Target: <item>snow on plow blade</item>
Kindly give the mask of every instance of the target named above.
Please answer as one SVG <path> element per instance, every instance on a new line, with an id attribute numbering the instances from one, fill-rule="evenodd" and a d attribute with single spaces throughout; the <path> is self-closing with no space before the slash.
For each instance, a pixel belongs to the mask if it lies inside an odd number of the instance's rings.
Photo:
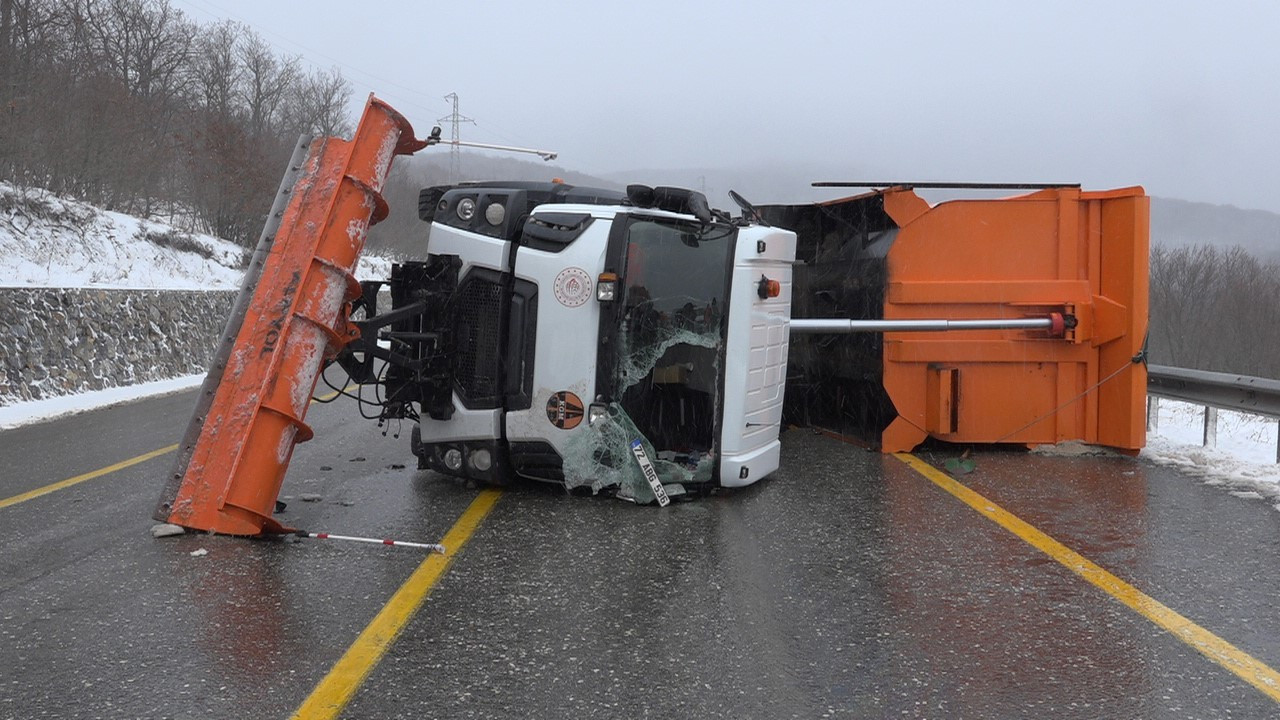
<path id="1" fill-rule="evenodd" d="M 900 321 L 927 318 L 1008 319 L 1060 314 L 1070 322 L 1059 332 L 1008 329 L 929 333 L 885 332 L 882 337 L 793 337 L 787 395 L 791 420 L 866 436 L 878 434 L 883 452 L 909 451 L 929 437 L 955 443 L 1047 444 L 1075 440 L 1137 452 L 1145 443 L 1146 368 L 1142 361 L 1148 313 L 1148 200 L 1141 187 L 1088 193 L 1074 187 L 1057 187 L 1011 198 L 946 201 L 932 207 L 909 188 L 898 187 L 816 205 L 764 207 L 768 220 L 798 231 L 798 268 L 793 310 L 797 317 L 869 318 Z"/>
<path id="2" fill-rule="evenodd" d="M 289 532 L 271 516 L 295 444 L 310 439 L 313 431 L 303 421 L 323 363 L 358 334 L 349 323 L 350 301 L 361 293 L 353 274 L 369 226 L 386 216 L 386 206 L 380 194 L 394 155 L 413 153 L 427 143 L 415 140 L 410 124 L 393 109 L 371 95 L 352 141 L 321 137 L 295 153 L 223 337 L 154 517 L 191 529 L 237 535 Z"/>

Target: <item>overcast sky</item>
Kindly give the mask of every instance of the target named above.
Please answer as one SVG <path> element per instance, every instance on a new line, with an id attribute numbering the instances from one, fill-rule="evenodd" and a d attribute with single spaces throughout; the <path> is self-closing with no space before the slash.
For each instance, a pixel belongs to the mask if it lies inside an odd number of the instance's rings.
<path id="1" fill-rule="evenodd" d="M 442 96 L 455 91 L 476 125 L 463 127 L 462 139 L 554 149 L 564 167 L 598 174 L 644 168 L 705 168 L 787 163 L 827 174 L 813 179 L 890 179 L 992 181 L 1078 181 L 1093 189 L 1141 183 L 1150 194 L 1280 211 L 1280 2 L 891 2 L 698 2 L 416 2 L 311 0 L 304 4 L 254 0 L 172 0 L 198 22 L 227 17 L 250 25 L 283 52 L 301 55 L 316 67 L 338 67 L 353 83 L 360 98 L 373 91 L 409 116 L 422 136 L 451 109 Z"/>

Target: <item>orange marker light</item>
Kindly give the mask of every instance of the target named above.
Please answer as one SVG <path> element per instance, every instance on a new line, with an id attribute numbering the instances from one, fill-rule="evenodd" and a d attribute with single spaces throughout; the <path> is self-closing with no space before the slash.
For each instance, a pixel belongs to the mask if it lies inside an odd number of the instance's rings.
<path id="1" fill-rule="evenodd" d="M 604 272 L 599 275 L 597 281 L 597 299 L 601 302 L 612 302 L 616 299 L 618 282 L 618 277 L 615 273 L 609 272 Z"/>
<path id="2" fill-rule="evenodd" d="M 779 296 L 781 292 L 781 285 L 779 281 L 768 278 L 762 275 L 758 287 L 758 296 L 762 299 L 774 298 Z"/>

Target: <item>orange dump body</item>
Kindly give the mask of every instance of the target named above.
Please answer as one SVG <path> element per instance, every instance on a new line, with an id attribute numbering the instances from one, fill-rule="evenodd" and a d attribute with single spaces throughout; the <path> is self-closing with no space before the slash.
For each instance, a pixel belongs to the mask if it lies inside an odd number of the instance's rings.
<path id="1" fill-rule="evenodd" d="M 239 535 L 288 531 L 271 516 L 295 444 L 310 439 L 313 431 L 303 421 L 323 364 L 358 334 L 349 323 L 350 301 L 361 293 L 353 274 L 369 226 L 387 214 L 380 194 L 394 155 L 414 152 L 426 143 L 414 140 L 411 126 L 391 108 L 371 96 L 352 141 L 324 138 L 314 141 L 289 191 L 290 197 L 273 238 L 266 233 L 259 254 L 266 257 L 255 286 L 241 291 L 252 294 L 223 341 L 228 345 L 214 364 L 219 376 L 208 381 L 155 517 L 192 529 Z"/>
<path id="2" fill-rule="evenodd" d="M 1149 201 L 1140 187 L 1093 193 L 1063 186 L 1011 198 L 956 200 L 931 206 L 908 188 L 897 187 L 817 204 L 764 206 L 758 209 L 769 223 L 798 233 L 792 318 L 904 321 L 1061 319 L 1053 329 L 949 330 L 934 332 L 791 333 L 784 419 L 876 443 L 886 452 L 911 450 L 928 437 L 951 442 L 1040 444 L 1076 440 L 1135 451 L 1144 445 L 1145 364 L 1132 362 L 1142 350 L 1147 326 Z"/>
<path id="3" fill-rule="evenodd" d="M 927 437 L 960 443 L 1020 443 L 1030 445 L 1076 440 L 1137 452 L 1145 443 L 1146 367 L 1133 359 L 1143 351 L 1148 320 L 1148 199 L 1140 187 L 1094 193 L 1063 187 L 1000 200 L 956 200 L 931 207 L 911 190 L 885 191 L 882 208 L 900 229 L 888 252 L 883 318 L 1011 318 L 1062 312 L 1077 318 L 1061 339 L 1044 332 L 1006 330 L 935 333 L 886 333 L 883 342 L 883 385 L 898 415 L 881 434 L 881 448 L 886 452 L 911 450 Z"/>

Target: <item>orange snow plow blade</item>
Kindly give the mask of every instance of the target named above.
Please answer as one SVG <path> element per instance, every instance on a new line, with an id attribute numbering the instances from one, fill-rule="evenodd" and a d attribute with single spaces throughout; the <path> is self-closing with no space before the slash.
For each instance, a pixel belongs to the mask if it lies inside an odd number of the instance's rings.
<path id="1" fill-rule="evenodd" d="M 156 519 L 198 530 L 237 535 L 289 532 L 271 516 L 295 444 L 310 439 L 313 431 L 303 422 L 323 364 L 359 333 L 349 324 L 350 302 L 361 293 L 353 274 L 369 226 L 385 217 L 387 208 L 380 195 L 394 155 L 412 153 L 428 144 L 415 139 L 410 124 L 391 107 L 371 96 L 352 140 L 322 138 L 311 142 L 301 163 L 302 151 L 296 152 L 230 320 L 155 515 Z"/>
<path id="2" fill-rule="evenodd" d="M 1033 445 L 1075 440 L 1136 452 L 1145 445 L 1146 366 L 1142 363 L 1148 312 L 1148 199 L 1140 187 L 1093 193 L 1065 186 L 1001 200 L 950 201 L 931 207 L 910 189 L 884 192 L 884 210 L 901 229 L 887 256 L 887 285 L 883 309 L 885 319 L 948 317 L 1001 318 L 1062 313 L 1076 320 L 1061 336 L 1013 331 L 927 334 L 885 333 L 883 350 L 883 385 L 898 414 L 880 436 L 884 452 L 910 451 L 928 436 L 955 443 L 1015 443 Z"/>

